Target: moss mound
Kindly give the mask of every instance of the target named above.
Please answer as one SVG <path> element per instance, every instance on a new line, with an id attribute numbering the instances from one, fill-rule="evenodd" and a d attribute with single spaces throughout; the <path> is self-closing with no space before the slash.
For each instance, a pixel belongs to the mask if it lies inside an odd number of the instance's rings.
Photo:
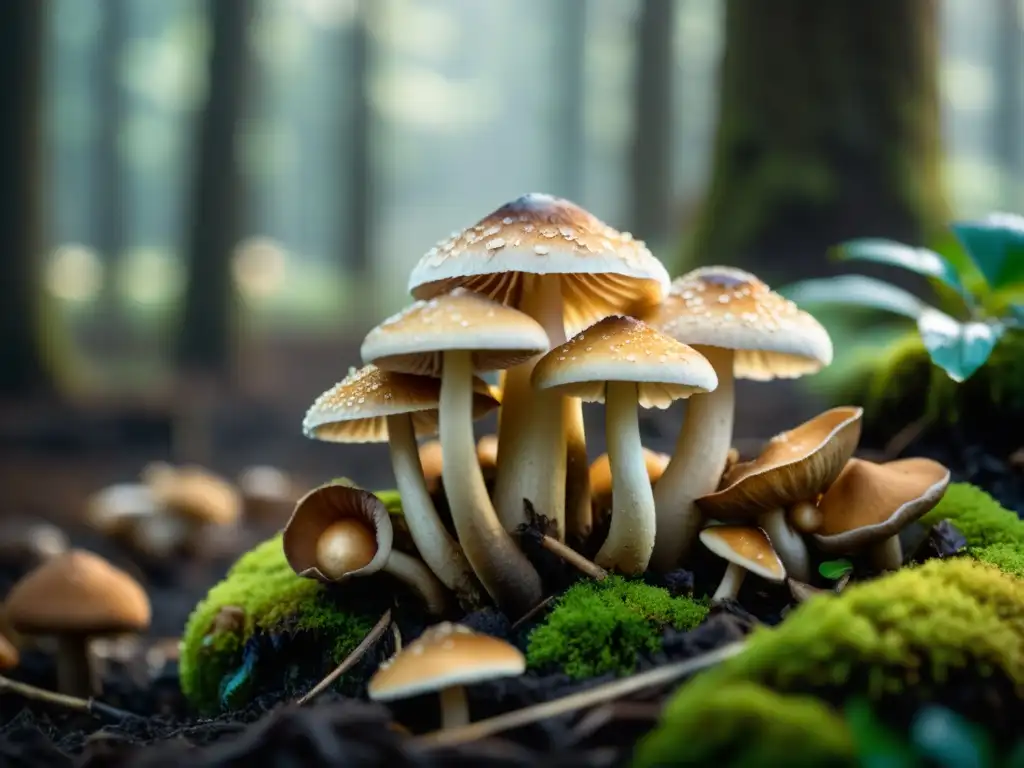
<path id="1" fill-rule="evenodd" d="M 684 685 L 669 701 L 659 727 L 641 745 L 639 754 L 644 765 L 654 765 L 657 757 L 693 747 L 676 740 L 675 734 L 699 717 L 719 690 L 740 682 L 756 683 L 781 693 L 814 693 L 836 702 L 859 694 L 874 702 L 905 696 L 942 703 L 953 678 L 1003 685 L 1020 699 L 1024 693 L 1024 581 L 1005 575 L 994 567 L 963 558 L 931 561 L 870 582 L 851 586 L 840 595 L 818 595 L 800 606 L 777 628 L 755 630 L 744 652 Z"/>
<path id="2" fill-rule="evenodd" d="M 655 653 L 660 649 L 663 630 L 668 626 L 682 631 L 692 629 L 704 620 L 708 611 L 707 604 L 684 597 L 672 597 L 666 590 L 616 576 L 611 576 L 601 582 L 583 581 L 574 585 L 561 596 L 544 622 L 530 634 L 527 652 L 528 665 L 535 669 L 558 669 L 575 679 L 583 679 L 610 672 L 627 675 L 634 670 L 640 653 Z"/>
<path id="3" fill-rule="evenodd" d="M 283 638 L 291 642 L 308 641 L 321 652 L 317 662 L 339 662 L 365 637 L 386 607 L 386 590 L 329 591 L 320 583 L 297 576 L 286 563 L 279 534 L 241 557 L 219 584 L 215 585 L 191 614 L 183 633 L 179 666 L 182 691 L 193 705 L 203 712 L 215 711 L 223 706 L 227 697 L 232 705 L 243 703 L 258 676 L 248 667 L 256 663 L 256 645 L 264 639 L 270 647 Z M 224 607 L 239 607 L 244 613 L 244 621 L 239 627 L 223 628 L 215 626 L 215 619 Z M 258 666 L 268 671 L 276 665 L 260 658 Z M 376 599 L 370 593 L 384 593 Z"/>

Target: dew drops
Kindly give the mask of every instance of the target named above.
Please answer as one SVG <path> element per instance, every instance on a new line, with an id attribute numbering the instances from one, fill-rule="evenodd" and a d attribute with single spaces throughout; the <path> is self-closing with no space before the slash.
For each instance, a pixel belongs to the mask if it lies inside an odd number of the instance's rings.
<path id="1" fill-rule="evenodd" d="M 543 245 L 539 244 L 534 246 L 534 252 L 539 255 L 547 255 L 550 251 L 550 247 Z"/>

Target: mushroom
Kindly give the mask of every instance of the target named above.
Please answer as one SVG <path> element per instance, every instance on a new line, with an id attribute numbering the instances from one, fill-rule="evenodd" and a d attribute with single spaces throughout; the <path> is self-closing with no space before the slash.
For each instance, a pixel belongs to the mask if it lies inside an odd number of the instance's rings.
<path id="1" fill-rule="evenodd" d="M 822 521 L 822 516 L 815 501 L 804 500 L 797 503 L 790 508 L 786 514 L 791 526 L 801 533 L 808 534 L 813 533 L 819 529 Z"/>
<path id="2" fill-rule="evenodd" d="M 774 292 L 752 274 L 730 267 L 710 266 L 691 271 L 675 280 L 664 302 L 641 317 L 659 331 L 691 345 L 708 358 L 718 376 L 719 386 L 711 393 L 690 399 L 670 464 L 655 488 L 658 536 L 651 567 L 663 572 L 677 567 L 691 549 L 703 520 L 694 500 L 718 489 L 732 440 L 734 411 L 734 378 L 764 381 L 779 378 L 794 378 L 813 373 L 830 363 L 834 352 L 827 332 L 814 318 Z"/>
<path id="3" fill-rule="evenodd" d="M 0 634 L 0 670 L 5 672 L 16 668 L 20 662 L 20 655 L 18 649 L 4 635 Z"/>
<path id="4" fill-rule="evenodd" d="M 492 482 L 495 476 L 498 464 L 498 440 L 497 435 L 491 434 L 482 437 L 477 441 L 476 448 L 477 458 L 486 482 Z"/>
<path id="5" fill-rule="evenodd" d="M 715 525 L 700 531 L 699 539 L 709 550 L 729 563 L 720 583 L 712 597 L 713 602 L 736 598 L 748 571 L 768 581 L 780 583 L 786 579 L 786 570 L 768 538 L 762 530 L 755 527 L 724 525 Z"/>
<path id="6" fill-rule="evenodd" d="M 854 554 L 867 548 L 878 567 L 883 570 L 896 570 L 903 564 L 902 551 L 898 535 L 903 528 L 914 522 L 937 505 L 944 495 L 950 480 L 950 471 L 936 461 L 922 458 L 908 458 L 880 464 L 853 457 L 823 496 L 818 506 L 823 521 L 813 536 L 820 548 L 828 554 Z"/>
<path id="7" fill-rule="evenodd" d="M 634 315 L 660 302 L 670 282 L 665 268 L 640 240 L 618 232 L 572 202 L 536 192 L 516 198 L 430 250 L 411 271 L 409 289 L 415 299 L 429 299 L 461 286 L 527 313 L 545 328 L 549 342 L 544 349 L 562 344 L 571 335 L 612 313 Z M 495 490 L 495 505 L 501 522 L 510 533 L 526 522 L 525 499 L 557 525 L 559 538 L 564 538 L 566 526 L 576 535 L 585 535 L 590 525 L 585 444 L 580 400 L 564 400 L 551 393 L 531 391 L 530 378 L 536 357 L 508 370 L 503 381 L 503 406 L 499 422 L 500 465 Z M 572 454 L 573 477 L 566 478 L 568 453 Z M 571 518 L 565 520 L 567 494 L 572 500 Z"/>
<path id="8" fill-rule="evenodd" d="M 438 403 L 442 383 L 436 378 L 381 370 L 372 364 L 351 372 L 346 378 L 318 397 L 303 419 L 303 432 L 310 438 L 331 442 L 348 443 L 387 442 L 396 483 L 408 529 L 420 555 L 437 577 L 468 607 L 480 607 L 485 596 L 461 547 L 441 522 L 426 484 L 415 437 L 436 434 L 438 427 Z M 477 379 L 473 382 L 472 417 L 479 418 L 499 406 L 484 381 Z"/>
<path id="9" fill-rule="evenodd" d="M 385 702 L 403 699 L 434 692 L 439 692 L 442 728 L 453 728 L 469 723 L 469 710 L 464 686 L 500 678 L 521 675 L 525 670 L 525 657 L 515 646 L 495 637 L 478 633 L 462 625 L 444 622 L 427 629 L 414 641 L 381 665 L 369 682 L 368 695 L 371 700 Z"/>
<path id="10" fill-rule="evenodd" d="M 786 518 L 786 509 L 799 502 L 814 499 L 832 484 L 854 452 L 860 437 L 863 409 L 856 407 L 838 407 L 827 411 L 800 425 L 771 439 L 760 455 L 753 461 L 740 463 L 734 466 L 723 489 L 697 499 L 698 508 L 711 519 L 756 522 L 764 529 L 791 576 L 806 583 L 811 579 L 809 553 L 801 536 L 791 528 Z"/>
<path id="11" fill-rule="evenodd" d="M 68 538 L 64 532 L 54 524 L 38 520 L 15 518 L 0 522 L 0 560 L 20 568 L 31 568 L 46 560 L 67 550 L 69 543 Z"/>
<path id="12" fill-rule="evenodd" d="M 343 583 L 351 579 L 385 572 L 399 580 L 419 595 L 429 612 L 436 615 L 444 612 L 447 602 L 446 590 L 431 571 L 418 559 L 393 548 L 394 534 L 390 517 L 384 504 L 372 493 L 337 483 L 328 483 L 313 490 L 300 499 L 283 532 L 283 549 L 287 562 L 299 576 L 315 579 L 324 583 Z"/>
<path id="13" fill-rule="evenodd" d="M 425 483 L 429 494 L 434 497 L 442 491 L 443 456 L 440 440 L 433 439 L 425 442 L 418 447 L 418 454 Z"/>
<path id="14" fill-rule="evenodd" d="M 529 316 L 480 295 L 456 288 L 450 294 L 416 302 L 369 332 L 362 345 L 363 360 L 387 370 L 440 376 L 439 430 L 443 456 L 442 479 L 457 536 L 468 559 L 484 587 L 499 606 L 518 615 L 532 608 L 541 599 L 542 587 L 539 575 L 498 519 L 486 487 L 474 444 L 471 402 L 473 372 L 507 368 L 529 358 L 548 347 L 544 329 Z"/>
<path id="15" fill-rule="evenodd" d="M 638 407 L 664 409 L 677 399 L 712 390 L 718 383 L 710 363 L 692 348 L 654 330 L 634 318 L 611 315 L 576 335 L 570 341 L 546 354 L 535 366 L 532 380 L 536 388 L 553 390 L 591 402 L 605 402 L 606 435 L 612 478 L 612 515 L 607 538 L 595 558 L 597 565 L 629 574 L 640 574 L 646 570 L 655 543 L 655 511 L 652 489 L 643 454 L 639 428 Z"/>
<path id="16" fill-rule="evenodd" d="M 589 478 L 593 504 L 595 513 L 600 517 L 611 508 L 613 482 L 610 461 L 608 453 L 603 453 L 589 467 Z M 668 455 L 650 450 L 644 446 L 642 452 L 649 481 L 653 487 L 663 472 L 670 458 Z"/>
<path id="17" fill-rule="evenodd" d="M 54 636 L 57 641 L 57 674 L 59 691 L 69 695 L 89 697 L 99 693 L 100 683 L 95 678 L 88 650 L 89 639 L 100 636 L 146 631 L 151 621 L 150 603 L 144 589 L 126 573 L 95 554 L 83 550 L 73 549 L 46 561 L 15 584 L 6 598 L 7 619 L 18 634 L 33 636 Z"/>
<path id="18" fill-rule="evenodd" d="M 243 507 L 241 495 L 233 485 L 223 478 L 201 467 L 191 464 L 149 473 L 149 484 L 157 501 L 165 510 L 163 524 L 170 530 L 175 526 L 182 530 L 182 543 L 187 551 L 192 554 L 210 550 L 211 542 L 224 543 L 210 536 L 211 529 L 227 530 L 240 520 Z"/>
<path id="19" fill-rule="evenodd" d="M 268 524 L 276 527 L 285 520 L 293 507 L 297 497 L 292 481 L 284 471 L 273 466 L 257 465 L 246 469 L 238 476 L 238 487 L 241 494 L 243 509 L 246 518 L 258 524 Z"/>

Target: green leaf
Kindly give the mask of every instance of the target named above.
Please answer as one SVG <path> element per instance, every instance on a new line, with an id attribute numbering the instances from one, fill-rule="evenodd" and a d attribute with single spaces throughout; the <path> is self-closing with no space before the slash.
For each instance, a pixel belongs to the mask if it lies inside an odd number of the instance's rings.
<path id="1" fill-rule="evenodd" d="M 996 289 L 1024 280 L 1024 216 L 1006 213 L 993 213 L 979 221 L 953 223 L 952 228 L 967 250 L 990 286 Z"/>
<path id="2" fill-rule="evenodd" d="M 927 304 L 906 290 L 874 278 L 857 275 L 845 275 L 831 278 L 811 279 L 790 284 L 779 289 L 778 293 L 801 305 L 808 304 L 841 304 L 879 309 L 916 319 L 928 308 Z"/>
<path id="3" fill-rule="evenodd" d="M 973 322 L 962 323 L 936 309 L 928 308 L 918 319 L 918 328 L 925 346 L 933 363 L 944 370 L 950 378 L 958 383 L 970 378 L 988 359 L 1006 327 L 996 322 Z"/>
<path id="4" fill-rule="evenodd" d="M 392 489 L 387 489 L 385 490 L 377 490 L 373 492 L 375 496 L 382 501 L 390 514 L 402 514 L 403 510 L 401 497 L 398 490 Z"/>
<path id="5" fill-rule="evenodd" d="M 911 724 L 910 736 L 916 752 L 930 759 L 934 764 L 948 768 L 986 768 L 993 764 L 993 750 L 985 733 L 979 728 L 945 707 L 930 706 L 921 710 Z"/>
<path id="6" fill-rule="evenodd" d="M 884 725 L 875 714 L 869 700 L 857 698 L 847 702 L 844 708 L 844 715 L 856 747 L 859 765 L 868 768 L 908 768 L 919 765 L 919 761 L 910 746 L 896 733 Z"/>
<path id="7" fill-rule="evenodd" d="M 968 295 L 954 266 L 939 254 L 929 249 L 911 246 L 886 239 L 867 238 L 848 241 L 837 246 L 832 251 L 833 257 L 842 260 L 862 260 L 899 267 L 936 280 L 952 288 L 964 297 Z"/>
<path id="8" fill-rule="evenodd" d="M 838 580 L 851 571 L 852 571 L 852 563 L 846 559 L 838 559 L 820 563 L 818 569 L 821 576 L 827 579 L 834 580 Z"/>

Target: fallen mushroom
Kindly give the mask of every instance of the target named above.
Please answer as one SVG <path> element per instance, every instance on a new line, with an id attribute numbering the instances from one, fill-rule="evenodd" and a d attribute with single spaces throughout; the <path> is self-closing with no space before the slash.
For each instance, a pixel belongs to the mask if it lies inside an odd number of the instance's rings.
<path id="1" fill-rule="evenodd" d="M 827 411 L 788 431 L 774 437 L 755 460 L 734 465 L 723 489 L 696 499 L 697 507 L 710 518 L 725 521 L 757 522 L 766 532 L 790 576 L 807 583 L 811 577 L 809 553 L 801 536 L 789 526 L 786 516 L 787 508 L 802 501 L 814 499 L 832 484 L 854 452 L 860 437 L 862 409 L 858 407 L 839 407 Z"/>
<path id="2" fill-rule="evenodd" d="M 371 700 L 385 702 L 403 699 L 434 692 L 439 693 L 442 728 L 448 729 L 467 724 L 471 719 L 464 687 L 477 683 L 524 674 L 526 664 L 525 657 L 517 648 L 495 637 L 477 633 L 462 625 L 445 622 L 427 629 L 422 635 L 389 660 L 384 662 L 368 683 L 368 695 Z"/>
<path id="3" fill-rule="evenodd" d="M 895 570 L 901 567 L 903 559 L 898 533 L 935 507 L 944 495 L 950 480 L 950 470 L 931 459 L 913 458 L 878 464 L 855 458 L 850 460 L 836 480 L 824 494 L 818 505 L 822 518 L 821 525 L 813 535 L 816 542 L 823 551 L 830 554 L 855 554 L 862 550 L 868 550 L 877 566 L 884 570 Z"/>
<path id="4" fill-rule="evenodd" d="M 654 330 L 634 318 L 610 316 L 578 334 L 570 341 L 546 354 L 535 366 L 532 380 L 535 387 L 554 390 L 590 402 L 605 402 L 606 433 L 612 477 L 612 515 L 607 538 L 595 557 L 595 562 L 603 567 L 634 575 L 646 570 L 655 542 L 655 515 L 653 494 L 643 455 L 639 428 L 638 407 L 667 408 L 674 400 L 713 390 L 717 383 L 713 369 L 704 357 L 688 346 Z"/>
<path id="5" fill-rule="evenodd" d="M 713 602 L 736 598 L 747 573 L 752 573 L 770 582 L 781 583 L 787 578 L 786 569 L 763 531 L 755 527 L 716 525 L 703 529 L 699 535 L 700 540 L 709 550 L 729 563 L 721 582 L 712 597 Z"/>
<path id="6" fill-rule="evenodd" d="M 143 588 L 127 574 L 91 552 L 73 549 L 49 559 L 14 585 L 6 599 L 7 618 L 17 633 L 28 636 L 51 636 L 57 639 L 57 677 L 59 692 L 86 698 L 99 693 L 100 683 L 95 677 L 89 653 L 89 641 L 96 637 L 145 631 L 149 627 L 151 616 L 150 602 Z"/>
<path id="7" fill-rule="evenodd" d="M 393 471 L 407 526 L 421 557 L 438 578 L 469 608 L 481 607 L 484 598 L 483 592 L 461 546 L 443 525 L 426 484 L 415 437 L 435 434 L 438 429 L 438 404 L 442 382 L 436 378 L 382 370 L 372 364 L 350 373 L 347 377 L 317 398 L 303 420 L 303 433 L 314 439 L 340 443 L 388 442 Z M 472 417 L 479 418 L 499 406 L 485 382 L 477 378 L 473 383 Z"/>
<path id="8" fill-rule="evenodd" d="M 481 296 L 458 288 L 446 295 L 415 303 L 370 331 L 362 345 L 363 360 L 391 371 L 440 376 L 439 430 L 443 456 L 442 478 L 458 539 L 480 582 L 499 606 L 516 615 L 529 609 L 541 598 L 542 586 L 538 573 L 500 523 L 491 501 L 476 454 L 472 420 L 472 383 L 474 371 L 496 370 L 513 366 L 547 348 L 547 337 L 542 326 L 527 315 Z M 502 445 L 502 461 L 511 458 Z"/>
<path id="9" fill-rule="evenodd" d="M 678 566 L 690 549 L 704 520 L 695 500 L 714 492 L 720 484 L 732 440 L 735 398 L 734 379 L 765 381 L 777 378 L 793 378 L 813 373 L 830 364 L 834 352 L 827 332 L 813 317 L 774 292 L 752 274 L 729 267 L 711 266 L 696 269 L 676 279 L 663 303 L 641 317 L 659 331 L 692 346 L 710 361 L 720 382 L 715 391 L 690 399 L 671 461 L 655 488 L 658 535 L 651 568 L 666 572 Z"/>
<path id="10" fill-rule="evenodd" d="M 283 550 L 289 565 L 300 576 L 328 583 L 338 583 L 383 572 L 393 576 L 419 595 L 429 612 L 436 615 L 442 614 L 447 606 L 447 595 L 444 587 L 433 573 L 418 559 L 393 548 L 393 528 L 386 508 L 380 500 L 370 492 L 335 483 L 328 483 L 309 492 L 298 503 L 283 532 Z"/>

